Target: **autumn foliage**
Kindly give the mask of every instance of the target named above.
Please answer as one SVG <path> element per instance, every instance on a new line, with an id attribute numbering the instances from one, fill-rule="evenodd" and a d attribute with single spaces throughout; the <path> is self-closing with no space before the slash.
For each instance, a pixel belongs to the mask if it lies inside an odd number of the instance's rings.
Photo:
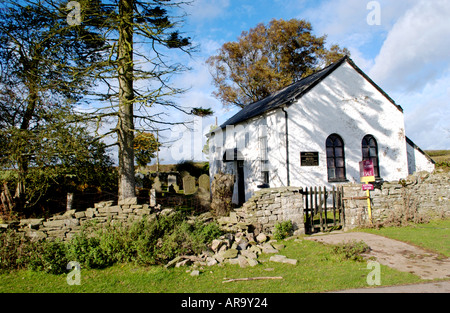
<path id="1" fill-rule="evenodd" d="M 310 23 L 304 20 L 291 19 L 287 21 L 273 19 L 268 25 L 260 24 L 248 31 L 243 31 L 237 42 L 227 42 L 222 46 L 217 55 L 213 55 L 206 61 L 210 68 L 214 84 L 217 89 L 213 94 L 225 105 L 235 105 L 241 107 L 264 98 L 276 91 L 332 63 L 345 55 L 349 55 L 349 50 L 341 49 L 338 45 L 334 45 L 329 49 L 325 48 L 326 36 L 317 37 L 312 32 L 312 27 Z"/>

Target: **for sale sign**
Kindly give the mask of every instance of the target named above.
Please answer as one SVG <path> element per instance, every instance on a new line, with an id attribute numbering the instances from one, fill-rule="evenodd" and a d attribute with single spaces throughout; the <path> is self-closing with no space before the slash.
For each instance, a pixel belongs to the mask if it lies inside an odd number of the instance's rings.
<path id="1" fill-rule="evenodd" d="M 372 160 L 365 160 L 361 162 L 359 162 L 360 170 L 360 172 L 361 182 L 365 182 L 365 183 L 373 181 L 375 181 L 374 172 L 374 168 Z"/>
<path id="2" fill-rule="evenodd" d="M 363 184 L 362 186 L 362 190 L 365 191 L 370 190 L 374 190 L 374 186 L 371 184 Z"/>

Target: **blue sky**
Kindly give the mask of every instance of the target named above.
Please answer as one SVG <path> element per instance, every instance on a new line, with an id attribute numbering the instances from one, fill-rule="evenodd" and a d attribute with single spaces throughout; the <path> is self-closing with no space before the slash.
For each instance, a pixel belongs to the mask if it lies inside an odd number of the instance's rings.
<path id="1" fill-rule="evenodd" d="M 214 90 L 208 69 L 204 63 L 207 58 L 215 53 L 222 44 L 229 41 L 235 41 L 242 31 L 255 27 L 259 23 L 267 23 L 272 19 L 287 19 L 296 18 L 311 21 L 316 36 L 327 35 L 327 44 L 338 44 L 349 49 L 356 64 L 390 95 L 404 110 L 407 136 L 423 149 L 450 149 L 450 29 L 450 0 L 405 0 L 375 1 L 380 7 L 380 25 L 369 25 L 366 18 L 373 10 L 373 6 L 367 6 L 372 1 L 360 0 L 334 0 L 330 1 L 290 0 L 195 0 L 186 10 L 188 14 L 182 30 L 199 45 L 199 52 L 187 60 L 192 71 L 178 76 L 173 83 L 190 88 L 189 92 L 179 98 L 180 103 L 192 106 L 201 106 L 213 108 L 220 124 L 236 113 L 237 109 L 225 108 L 211 94 Z M 170 135 L 172 139 L 184 136 L 179 144 L 161 152 L 164 164 L 182 158 L 201 158 L 200 150 L 204 142 L 199 139 L 214 121 L 214 117 L 198 121 L 197 130 L 189 139 L 182 129 L 175 129 Z M 180 146 L 183 141 L 185 148 L 190 139 L 192 149 L 187 149 Z"/>

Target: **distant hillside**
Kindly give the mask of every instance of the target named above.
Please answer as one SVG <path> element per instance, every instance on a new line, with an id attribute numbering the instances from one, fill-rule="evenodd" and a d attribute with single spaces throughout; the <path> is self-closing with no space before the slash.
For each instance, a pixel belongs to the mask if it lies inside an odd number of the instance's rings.
<path id="1" fill-rule="evenodd" d="M 446 171 L 450 171 L 450 150 L 428 150 L 424 151 L 436 162 L 436 168 L 440 168 L 446 170 Z"/>

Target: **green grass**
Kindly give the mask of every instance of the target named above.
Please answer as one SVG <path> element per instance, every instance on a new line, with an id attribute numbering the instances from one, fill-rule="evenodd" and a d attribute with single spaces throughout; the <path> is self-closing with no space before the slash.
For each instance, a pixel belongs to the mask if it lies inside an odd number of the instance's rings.
<path id="1" fill-rule="evenodd" d="M 390 227 L 382 228 L 378 230 L 374 229 L 361 229 L 361 231 L 369 232 L 378 235 L 380 235 L 412 244 L 441 254 L 447 257 L 450 257 L 450 219 L 446 219 L 444 220 L 434 220 L 427 224 L 418 224 L 405 227 Z"/>
<path id="2" fill-rule="evenodd" d="M 286 248 L 279 253 L 299 260 L 296 266 L 266 261 L 254 267 L 241 268 L 237 265 L 232 265 L 205 267 L 199 277 L 193 277 L 186 273 L 187 267 L 169 269 L 159 266 L 146 267 L 129 264 L 116 265 L 102 270 L 81 269 L 81 285 L 69 286 L 66 281 L 66 275 L 54 275 L 23 270 L 0 275 L 0 292 L 111 292 L 192 293 L 216 292 L 237 293 L 282 293 L 319 292 L 351 288 L 367 287 L 366 278 L 371 270 L 367 268 L 366 262 L 358 262 L 344 259 L 334 253 L 332 247 L 326 246 L 316 242 L 304 240 L 300 242 L 284 241 Z M 400 272 L 381 265 L 381 285 L 391 285 L 421 282 L 420 278 L 410 273 Z M 269 280 L 222 283 L 225 278 L 259 277 L 260 276 L 282 276 L 283 280 Z M 260 259 L 269 259 L 270 255 L 261 255 Z"/>

